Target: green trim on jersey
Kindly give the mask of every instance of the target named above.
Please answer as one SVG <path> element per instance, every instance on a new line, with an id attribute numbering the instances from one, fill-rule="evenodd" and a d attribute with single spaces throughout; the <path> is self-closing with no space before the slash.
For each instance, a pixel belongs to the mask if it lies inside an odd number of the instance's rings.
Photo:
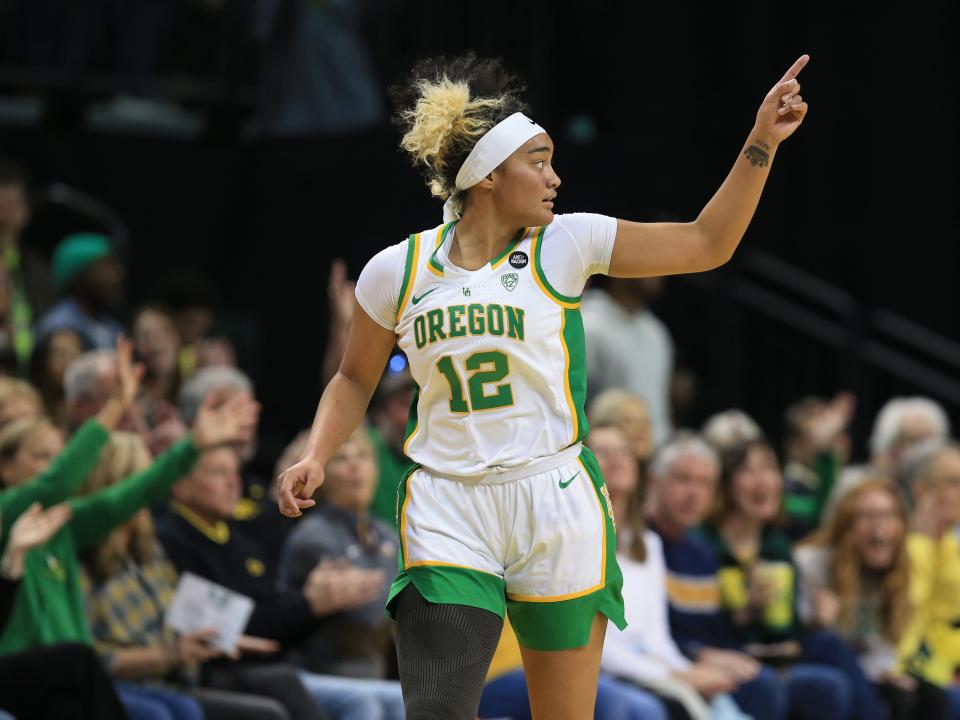
<path id="1" fill-rule="evenodd" d="M 437 244 L 428 261 L 428 263 L 432 270 L 441 275 L 444 273 L 444 267 L 435 257 L 444 243 L 449 230 L 459 221 L 453 221 L 442 228 Z M 494 269 L 505 260 L 508 255 L 518 246 L 526 234 L 530 229 L 525 227 L 520 229 L 516 235 L 508 243 L 502 252 L 490 261 L 490 267 Z"/>
<path id="2" fill-rule="evenodd" d="M 453 221 L 443 226 L 438 236 L 438 240 L 435 249 L 431 254 L 428 263 L 432 268 L 442 276 L 444 269 L 443 265 L 437 261 L 436 256 L 439 250 L 443 245 L 449 230 L 459 221 Z"/>
<path id="3" fill-rule="evenodd" d="M 492 269 L 496 269 L 520 243 L 529 230 L 528 226 L 520 229 L 517 234 L 506 246 L 502 252 L 493 259 L 490 263 Z"/>
<path id="4" fill-rule="evenodd" d="M 573 444 L 585 438 L 589 431 L 589 427 L 585 410 L 587 391 L 586 346 L 584 327 L 580 309 L 573 310 L 564 308 L 562 311 L 564 315 L 563 338 L 569 357 L 569 365 L 567 379 L 572 401 L 576 414 L 577 431 L 571 442 Z"/>
<path id="5" fill-rule="evenodd" d="M 533 261 L 534 269 L 542 285 L 554 299 L 562 303 L 574 304 L 578 304 L 582 301 L 580 296 L 574 297 L 564 295 L 560 293 L 550 284 L 542 267 L 541 262 L 541 253 L 542 241 L 546 230 L 546 226 L 542 226 L 536 235 L 533 240 Z"/>
<path id="6" fill-rule="evenodd" d="M 404 275 L 400 291 L 397 302 L 397 316 L 398 322 L 400 316 L 405 308 L 408 291 L 410 289 L 411 280 L 414 276 L 414 266 L 418 259 L 417 259 L 419 244 L 417 241 L 417 234 L 412 234 L 408 236 L 408 245 L 406 254 Z"/>
<path id="7" fill-rule="evenodd" d="M 419 429 L 418 410 L 418 404 L 420 392 L 420 386 L 414 382 L 414 391 L 409 411 L 408 412 L 408 418 L 405 430 L 403 449 L 404 455 L 409 458 L 407 452 L 407 446 L 409 442 Z"/>

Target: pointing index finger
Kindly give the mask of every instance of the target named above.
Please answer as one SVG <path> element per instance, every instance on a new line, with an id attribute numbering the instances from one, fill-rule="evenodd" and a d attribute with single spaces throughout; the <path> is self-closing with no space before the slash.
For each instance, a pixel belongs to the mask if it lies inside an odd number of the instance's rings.
<path id="1" fill-rule="evenodd" d="M 798 58 L 786 72 L 779 82 L 777 83 L 778 85 L 791 79 L 796 77 L 810 59 L 809 55 L 805 54 Z"/>

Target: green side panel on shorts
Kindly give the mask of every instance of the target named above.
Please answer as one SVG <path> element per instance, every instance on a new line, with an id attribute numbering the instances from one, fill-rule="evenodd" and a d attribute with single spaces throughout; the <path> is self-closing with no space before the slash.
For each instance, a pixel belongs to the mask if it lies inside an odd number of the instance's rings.
<path id="1" fill-rule="evenodd" d="M 398 528 L 400 527 L 400 516 L 403 504 L 406 497 L 406 491 L 408 479 L 412 473 L 422 466 L 418 463 L 414 463 L 408 468 L 403 475 L 397 487 L 396 509 L 395 522 Z M 403 550 L 403 545 L 402 541 L 399 545 L 398 557 L 399 569 L 402 570 L 404 565 Z"/>
<path id="2" fill-rule="evenodd" d="M 605 481 L 598 461 L 590 448 L 584 446 L 579 458 L 587 469 L 602 506 L 608 510 L 604 517 L 607 524 L 606 547 L 606 587 L 603 593 L 604 599 L 598 611 L 604 614 L 621 630 L 626 629 L 627 623 L 624 612 L 624 604 L 622 596 L 623 578 L 616 556 L 617 550 L 616 529 L 612 515 L 612 507 L 609 503 L 609 497 L 606 493 Z"/>
<path id="3" fill-rule="evenodd" d="M 621 630 L 626 628 L 622 594 L 623 578 L 616 557 L 616 537 L 614 524 L 603 492 L 604 482 L 599 465 L 592 451 L 584 446 L 580 459 L 587 470 L 604 513 L 606 528 L 606 566 L 604 587 L 594 593 L 578 598 L 553 602 L 530 602 L 506 600 L 510 619 L 520 644 L 532 650 L 551 651 L 570 649 L 587 645 L 593 620 L 598 612 L 603 614 Z"/>
<path id="4" fill-rule="evenodd" d="M 573 442 L 578 442 L 587 436 L 589 429 L 585 408 L 587 389 L 586 342 L 582 316 L 579 309 L 563 309 L 564 317 L 564 339 L 569 355 L 568 381 L 574 406 L 577 414 L 578 432 Z"/>
<path id="5" fill-rule="evenodd" d="M 534 269 L 543 284 L 544 288 L 553 296 L 553 298 L 562 302 L 573 304 L 581 302 L 581 296 L 576 297 L 566 296 L 558 292 L 550 283 L 542 267 L 540 258 L 543 239 L 547 227 L 543 225 L 540 229 L 535 242 L 534 259 Z"/>
<path id="6" fill-rule="evenodd" d="M 397 556 L 398 574 L 392 583 L 388 595 L 385 610 L 387 617 L 394 618 L 391 607 L 394 599 L 409 583 L 410 579 L 403 569 L 405 562 L 402 537 L 398 547 Z M 407 482 L 410 475 L 421 466 L 415 463 L 406 471 L 398 484 L 397 491 L 395 524 L 400 529 L 400 514 L 406 495 Z M 408 436 L 410 426 L 408 421 Z"/>
<path id="7" fill-rule="evenodd" d="M 405 586 L 412 582 L 421 595 L 430 603 L 443 604 L 458 604 L 481 608 L 497 614 L 503 619 L 506 611 L 505 586 L 503 579 L 488 573 L 455 566 L 428 565 L 411 567 L 406 570 L 401 570 L 391 586 L 387 601 L 387 614 L 394 618 L 393 611 L 394 600 Z"/>

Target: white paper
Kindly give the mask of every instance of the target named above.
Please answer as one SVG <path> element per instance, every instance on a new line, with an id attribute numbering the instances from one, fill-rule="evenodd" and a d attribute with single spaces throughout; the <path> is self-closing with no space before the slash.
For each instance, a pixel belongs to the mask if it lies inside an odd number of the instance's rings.
<path id="1" fill-rule="evenodd" d="M 239 636 L 243 633 L 254 607 L 253 599 L 186 571 L 180 577 L 174 598 L 166 615 L 166 625 L 179 634 L 188 634 L 210 629 L 215 630 L 218 634 L 210 641 L 213 646 L 227 653 L 234 652 Z"/>

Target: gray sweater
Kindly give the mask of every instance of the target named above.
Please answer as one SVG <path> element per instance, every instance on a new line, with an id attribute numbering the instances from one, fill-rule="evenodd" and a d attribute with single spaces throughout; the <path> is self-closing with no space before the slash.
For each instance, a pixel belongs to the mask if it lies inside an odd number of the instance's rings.
<path id="1" fill-rule="evenodd" d="M 315 673 L 365 678 L 384 678 L 386 671 L 386 656 L 390 648 L 391 624 L 384 612 L 387 593 L 397 569 L 398 540 L 394 529 L 378 519 L 370 517 L 367 543 L 362 543 L 357 532 L 357 516 L 348 510 L 322 504 L 297 525 L 287 538 L 280 555 L 278 578 L 283 588 L 301 588 L 312 570 L 321 560 L 345 558 L 355 566 L 371 569 L 382 569 L 385 574 L 382 590 L 378 597 L 365 605 L 321 618 L 315 628 L 291 653 L 293 661 Z"/>

